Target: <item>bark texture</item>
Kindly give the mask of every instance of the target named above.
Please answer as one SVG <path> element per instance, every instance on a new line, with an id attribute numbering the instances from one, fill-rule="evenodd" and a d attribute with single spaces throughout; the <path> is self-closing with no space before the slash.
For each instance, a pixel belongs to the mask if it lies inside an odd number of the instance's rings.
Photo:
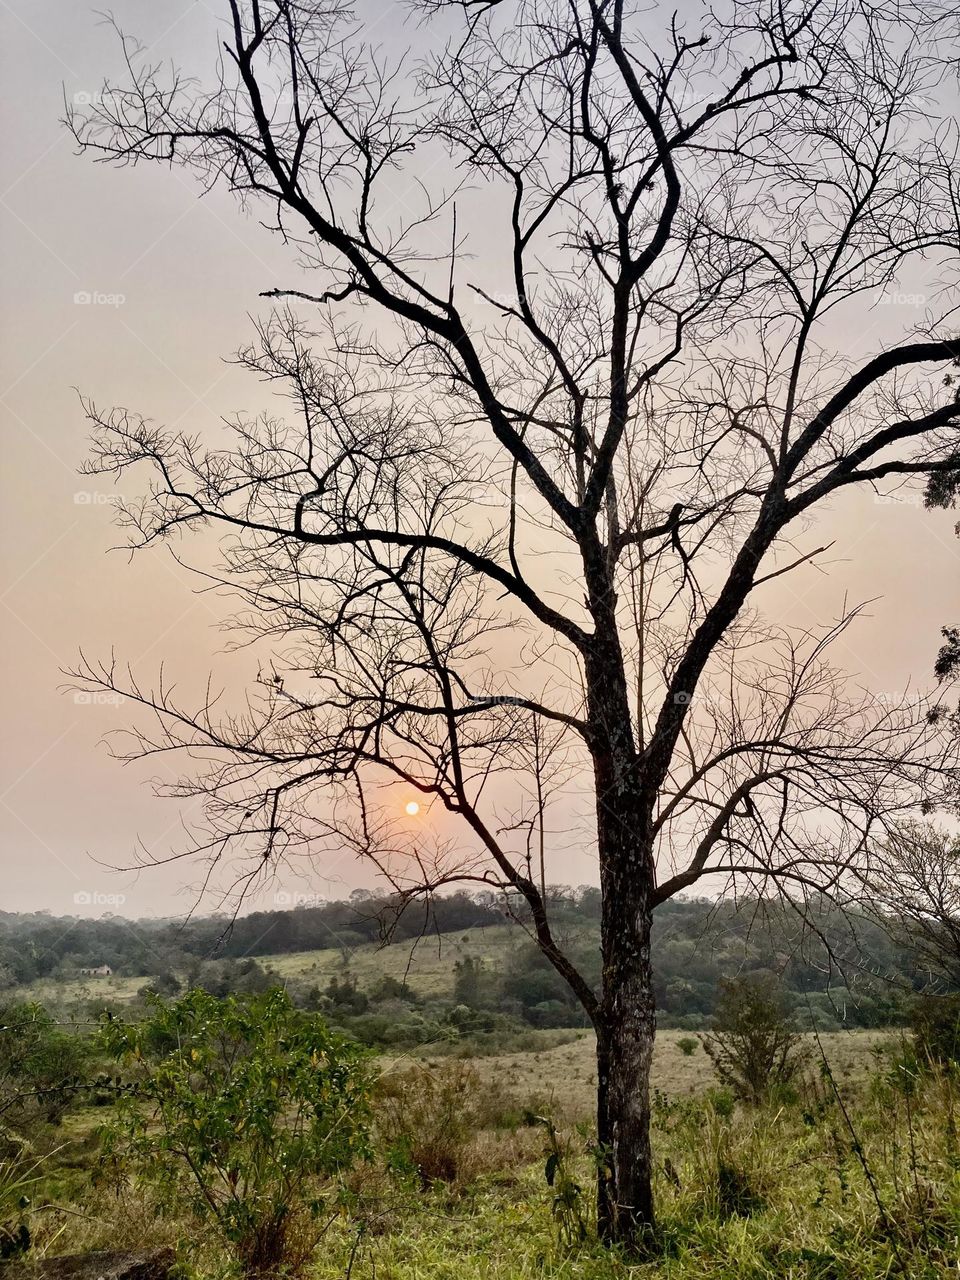
<path id="1" fill-rule="evenodd" d="M 655 1012 L 650 977 L 648 934 L 628 972 L 620 965 L 617 978 L 610 979 L 609 1008 L 605 1008 L 603 1024 L 598 1033 L 598 1135 L 600 1154 L 598 1165 L 598 1222 L 602 1238 L 639 1248 L 651 1236 L 655 1226 L 652 1191 L 652 1159 L 650 1135 L 649 1077 L 655 1036 Z"/>
<path id="2" fill-rule="evenodd" d="M 602 1237 L 633 1249 L 642 1246 L 654 1232 L 650 1130 L 649 1080 L 655 1033 L 655 1018 L 650 941 L 655 877 L 649 801 L 641 785 L 639 760 L 633 735 L 624 665 L 615 630 L 604 628 L 603 607 L 597 609 L 598 635 L 605 637 L 587 671 L 597 803 L 597 823 L 603 905 L 601 943 L 603 968 L 599 1006 L 596 1017 L 598 1082 L 598 1223 Z M 613 605 L 613 594 L 608 589 L 602 603 Z"/>

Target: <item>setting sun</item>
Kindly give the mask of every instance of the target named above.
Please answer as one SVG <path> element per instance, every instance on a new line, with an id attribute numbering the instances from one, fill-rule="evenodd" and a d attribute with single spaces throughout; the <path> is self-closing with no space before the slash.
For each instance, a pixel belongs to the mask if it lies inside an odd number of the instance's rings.
<path id="1" fill-rule="evenodd" d="M 420 807 L 416 801 L 410 800 L 405 806 L 405 811 L 408 816 L 414 816 L 419 813 Z"/>

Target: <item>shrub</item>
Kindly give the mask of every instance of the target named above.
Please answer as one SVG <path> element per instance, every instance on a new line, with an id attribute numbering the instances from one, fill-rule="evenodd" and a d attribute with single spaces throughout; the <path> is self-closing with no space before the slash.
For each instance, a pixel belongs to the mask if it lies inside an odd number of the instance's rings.
<path id="1" fill-rule="evenodd" d="M 454 1000 L 459 1005 L 464 1005 L 471 1009 L 478 1009 L 488 1003 L 490 996 L 488 976 L 485 972 L 482 960 L 467 956 L 456 961 L 454 968 Z"/>
<path id="2" fill-rule="evenodd" d="M 695 1037 L 685 1037 L 677 1039 L 677 1046 L 683 1055 L 687 1057 L 693 1056 L 700 1042 Z"/>
<path id="3" fill-rule="evenodd" d="M 61 1031 L 43 1005 L 32 1003 L 12 1003 L 0 1007 L 0 1108 L 5 1122 L 16 1128 L 27 1128 L 38 1119 L 58 1125 L 65 1112 L 83 1092 L 89 1055 L 86 1042 L 76 1035 Z"/>
<path id="4" fill-rule="evenodd" d="M 109 1052 L 133 1070 L 133 1087 L 119 1099 L 116 1119 L 104 1129 L 104 1161 L 121 1174 L 129 1161 L 159 1190 L 161 1206 L 174 1213 L 187 1206 L 201 1224 L 213 1229 L 245 1275 L 252 1277 L 302 1271 L 324 1227 L 319 1222 L 337 1190 L 328 1181 L 366 1154 L 367 1093 L 362 1050 L 332 1034 L 319 1017 L 296 1010 L 284 991 L 219 999 L 197 989 L 170 1006 L 153 997 L 151 1016 L 134 1026 L 111 1017 L 102 1027 L 102 1041 Z"/>
<path id="5" fill-rule="evenodd" d="M 960 1063 L 960 994 L 945 995 L 929 995 L 921 997 L 915 1002 L 911 1014 L 911 1025 L 914 1053 L 919 1064 L 933 1064 L 947 1065 Z"/>
<path id="6" fill-rule="evenodd" d="M 435 1182 L 467 1183 L 476 1172 L 474 1139 L 480 1130 L 497 1126 L 509 1109 L 510 1118 L 517 1116 L 510 1099 L 495 1089 L 483 1085 L 475 1069 L 460 1059 L 446 1059 L 442 1063 L 418 1065 L 405 1070 L 390 1072 L 380 1079 L 377 1094 L 377 1127 L 391 1168 L 415 1174 L 425 1188 Z"/>
<path id="7" fill-rule="evenodd" d="M 709 1106 L 720 1120 L 727 1120 L 733 1115 L 736 1108 L 736 1099 L 734 1093 L 729 1088 L 711 1088 L 706 1090 L 702 1096 L 705 1105 Z"/>
<path id="8" fill-rule="evenodd" d="M 720 1081 L 731 1089 L 739 1100 L 758 1105 L 794 1081 L 802 1065 L 801 1037 L 792 1028 L 784 996 L 771 978 L 754 978 L 722 983 L 712 1032 L 702 1037 L 704 1048 L 711 1058 Z"/>
<path id="9" fill-rule="evenodd" d="M 358 989 L 355 978 L 348 974 L 341 979 L 334 975 L 330 978 L 326 990 L 326 995 L 331 1005 L 332 1012 L 342 1015 L 361 1015 L 367 1011 L 369 1004 L 368 996 Z"/>
<path id="10" fill-rule="evenodd" d="M 139 989 L 138 994 L 144 998 L 152 994 L 166 996 L 173 996 L 179 994 L 181 990 L 181 982 L 172 971 L 164 971 L 154 976 L 150 982 Z"/>
<path id="11" fill-rule="evenodd" d="M 401 981 L 386 973 L 371 988 L 369 992 L 369 1001 L 374 1002 L 397 1000 L 413 1004 L 417 1003 L 418 998 L 405 981 Z"/>

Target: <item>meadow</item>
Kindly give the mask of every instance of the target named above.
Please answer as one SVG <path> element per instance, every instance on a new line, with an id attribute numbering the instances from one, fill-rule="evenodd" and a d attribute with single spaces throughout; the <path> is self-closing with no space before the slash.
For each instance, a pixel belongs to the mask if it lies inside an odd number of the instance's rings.
<path id="1" fill-rule="evenodd" d="M 348 1207 L 333 1213 L 306 1274 L 316 1280 L 510 1280 L 546 1276 L 562 1280 L 600 1280 L 607 1277 L 739 1280 L 866 1280 L 889 1275 L 941 1280 L 956 1273 L 960 1235 L 960 1163 L 955 1122 L 960 1105 L 960 1084 L 950 1072 L 933 1071 L 905 1080 L 902 1036 L 860 1031 L 804 1037 L 809 1069 L 797 1092 L 761 1109 L 741 1106 L 719 1084 L 698 1038 L 667 1030 L 658 1036 L 653 1075 L 659 1233 L 656 1257 L 630 1262 L 596 1244 L 591 1217 L 592 1038 L 585 1033 L 554 1047 L 473 1059 L 424 1053 L 375 1058 L 370 1065 L 384 1095 L 403 1098 L 398 1119 L 380 1120 L 380 1149 L 349 1176 Z M 98 1175 L 100 1108 L 84 1108 L 65 1118 L 35 1203 L 36 1250 L 42 1254 L 170 1244 L 181 1251 L 186 1274 L 198 1279 L 229 1274 L 224 1257 L 182 1214 L 160 1214 L 149 1190 L 132 1179 L 119 1186 Z M 424 1169 L 442 1156 L 442 1176 L 420 1177 L 413 1168 L 396 1168 L 384 1151 L 401 1131 Z M 548 1186 L 543 1174 L 551 1149 L 559 1153 L 563 1183 Z M 549 1116 L 555 1134 L 531 1118 Z"/>
<path id="2" fill-rule="evenodd" d="M 349 948 L 331 947 L 276 954 L 251 950 L 248 956 L 282 981 L 308 982 L 323 986 L 332 978 L 349 973 L 363 990 L 386 976 L 408 984 L 419 996 L 451 996 L 455 961 L 467 955 L 495 967 L 516 938 L 516 929 L 507 925 L 476 927 L 454 934 L 427 934 L 422 938 L 384 946 L 377 943 L 367 943 Z M 100 978 L 76 977 L 43 978 L 16 987 L 16 997 L 46 1004 L 64 1005 L 87 999 L 124 1002 L 133 1001 L 142 987 L 151 981 L 150 973 L 135 975 L 114 974 Z"/>
<path id="3" fill-rule="evenodd" d="M 770 1280 L 774 1277 L 845 1280 L 885 1276 L 945 1277 L 956 1273 L 960 1199 L 953 1121 L 958 1099 L 956 1083 L 939 1077 L 912 1099 L 888 1083 L 869 1085 L 877 1045 L 875 1036 L 858 1033 L 829 1041 L 852 1126 L 824 1083 L 812 1083 L 802 1102 L 755 1113 L 733 1108 L 712 1086 L 709 1062 L 700 1050 L 685 1058 L 671 1033 L 662 1037 L 657 1053 L 655 1123 L 663 1257 L 631 1264 L 591 1243 L 589 1197 L 592 1167 L 576 1117 L 586 1104 L 588 1039 L 550 1051 L 483 1059 L 468 1065 L 485 1120 L 460 1143 L 453 1177 L 426 1185 L 388 1176 L 380 1166 L 363 1169 L 355 1176 L 353 1214 L 335 1217 L 309 1273 L 317 1280 L 364 1276 L 381 1280 L 502 1280 L 538 1276 L 588 1280 L 617 1276 Z M 82 1177 L 71 1178 L 79 1203 L 67 1214 L 49 1213 L 44 1235 L 55 1250 L 170 1243 L 182 1246 L 189 1230 L 187 1223 L 155 1216 L 148 1196 L 138 1191 L 77 1193 Z M 555 1193 L 544 1181 L 545 1134 L 520 1120 L 524 1101 L 540 1107 L 546 1099 L 560 1122 L 569 1178 L 579 1190 L 572 1222 L 558 1219 Z M 63 1135 L 77 1176 L 91 1156 L 93 1116 L 74 1116 Z M 224 1263 L 213 1248 L 200 1248 L 188 1265 L 199 1276 L 218 1274 Z M 431 1077 L 451 1070 L 450 1059 L 425 1064 Z M 410 1066 L 393 1062 L 382 1064 L 387 1072 Z"/>
<path id="4" fill-rule="evenodd" d="M 697 1030 L 663 1028 L 657 1034 L 652 1080 L 658 1235 L 649 1257 L 629 1260 L 598 1245 L 592 1211 L 596 1161 L 592 1140 L 596 1079 L 593 1033 L 580 1027 L 555 1026 L 486 1037 L 459 1020 L 457 970 L 467 959 L 489 976 L 503 972 L 516 948 L 516 928 L 485 925 L 380 947 L 376 943 L 253 956 L 259 983 L 282 988 L 306 1017 L 331 1017 L 330 983 L 372 994 L 388 980 L 409 990 L 411 1004 L 390 996 L 377 1016 L 388 1020 L 414 1007 L 441 1034 L 409 1047 L 361 1049 L 371 1091 L 371 1146 L 341 1178 L 316 1184 L 323 1231 L 300 1273 L 308 1280 L 481 1280 L 648 1278 L 740 1280 L 861 1280 L 898 1275 L 930 1280 L 956 1275 L 960 1256 L 960 1079 L 953 1068 L 919 1061 L 906 1028 L 804 1031 L 796 1044 L 804 1068 L 789 1088 L 773 1089 L 761 1106 L 749 1105 L 721 1080 Z M 186 1194 L 163 1201 L 149 1178 L 105 1160 L 103 1126 L 115 1123 L 111 1072 L 126 1085 L 130 1074 L 97 1059 L 107 1087 L 96 1100 L 82 1093 L 56 1122 L 33 1127 L 27 1163 L 34 1170 L 23 1220 L 29 1225 L 34 1259 L 101 1249 L 173 1247 L 185 1280 L 220 1280 L 238 1275 L 223 1248 L 190 1211 Z M 87 1036 L 99 1009 L 133 1025 L 149 1015 L 149 973 L 41 980 L 17 988 L 15 1000 L 40 1000 Z"/>
<path id="5" fill-rule="evenodd" d="M 521 1098 L 544 1098 L 565 1115 L 580 1118 L 591 1115 L 595 1101 L 596 1076 L 593 1035 L 581 1031 L 573 1042 L 546 1049 L 478 1058 L 475 1065 L 482 1080 L 501 1086 Z M 697 1038 L 688 1032 L 664 1030 L 657 1034 L 652 1077 L 652 1087 L 673 1099 L 695 1096 L 717 1083 L 713 1067 Z M 861 1085 L 875 1066 L 874 1050 L 891 1039 L 889 1032 L 855 1031 L 805 1035 L 803 1047 L 812 1061 L 818 1060 L 821 1048 L 838 1082 Z M 685 1054 L 679 1045 L 694 1040 L 698 1047 Z"/>

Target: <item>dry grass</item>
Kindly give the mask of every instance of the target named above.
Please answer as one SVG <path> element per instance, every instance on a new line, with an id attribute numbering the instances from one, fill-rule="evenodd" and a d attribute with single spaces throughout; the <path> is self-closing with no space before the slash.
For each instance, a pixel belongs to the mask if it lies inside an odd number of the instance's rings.
<path id="1" fill-rule="evenodd" d="M 496 1083 L 516 1098 L 543 1100 L 565 1115 L 577 1119 L 591 1116 L 595 1105 L 596 1074 L 593 1035 L 584 1031 L 576 1041 L 543 1051 L 498 1055 L 475 1060 L 480 1079 Z M 691 1032 L 664 1030 L 657 1034 L 652 1077 L 653 1087 L 672 1097 L 691 1096 L 717 1083 L 712 1064 L 701 1046 L 690 1057 L 684 1055 L 677 1044 Z M 821 1033 L 820 1041 L 835 1077 L 841 1085 L 862 1083 L 874 1066 L 872 1051 L 878 1044 L 891 1040 L 891 1032 L 859 1031 Z M 812 1035 L 805 1037 L 813 1060 L 819 1060 L 819 1051 Z"/>
<path id="2" fill-rule="evenodd" d="M 90 999 L 101 999 L 113 1003 L 133 1000 L 142 986 L 151 980 L 147 975 L 128 977 L 112 975 L 104 978 L 80 978 L 62 981 L 47 978 L 16 988 L 12 993 L 16 999 L 35 1001 L 50 1007 Z"/>
<path id="3" fill-rule="evenodd" d="M 322 987 L 334 976 L 342 976 L 346 970 L 355 977 L 360 987 L 366 989 L 386 975 L 405 982 L 420 996 L 452 996 L 455 961 L 466 956 L 483 961 L 492 968 L 499 967 L 505 953 L 518 939 L 517 929 L 507 925 L 475 928 L 459 933 L 448 933 L 382 946 L 369 944 L 356 948 L 347 960 L 339 949 L 300 952 L 277 956 L 257 957 L 261 962 L 285 977 L 314 981 Z"/>
<path id="4" fill-rule="evenodd" d="M 352 950 L 347 958 L 338 947 L 276 955 L 255 955 L 252 959 L 283 977 L 314 982 L 323 989 L 333 976 L 341 977 L 348 971 L 362 989 L 368 989 L 385 975 L 406 982 L 420 996 L 451 997 L 453 990 L 454 968 L 456 960 L 468 955 L 495 968 L 502 962 L 505 953 L 519 938 L 517 928 L 505 925 L 475 928 L 458 933 L 445 933 L 388 945 L 366 944 Z M 112 976 L 100 979 L 79 978 L 63 981 L 43 979 L 16 989 L 16 998 L 54 1004 L 92 998 L 123 1002 L 134 999 L 141 987 L 150 982 L 150 976 L 145 974 L 129 977 Z"/>

